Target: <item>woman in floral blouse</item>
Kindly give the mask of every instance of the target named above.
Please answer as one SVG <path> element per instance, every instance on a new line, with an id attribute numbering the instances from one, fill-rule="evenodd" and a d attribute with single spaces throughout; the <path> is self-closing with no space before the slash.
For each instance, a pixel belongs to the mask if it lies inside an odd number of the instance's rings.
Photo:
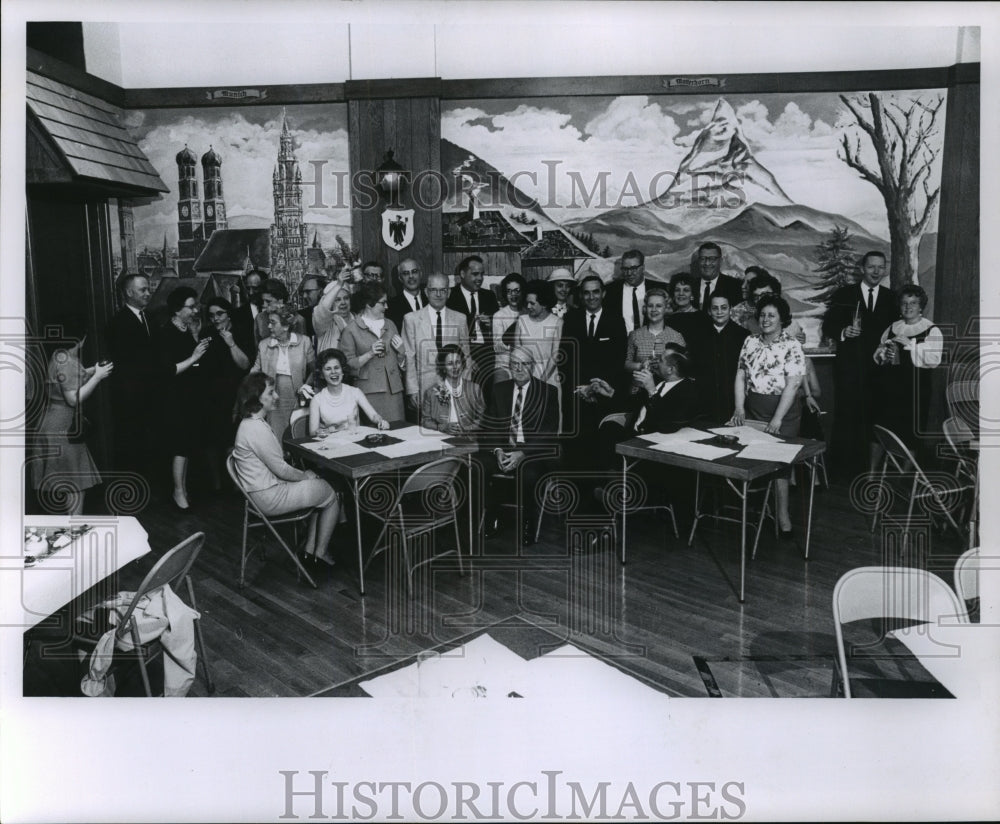
<path id="1" fill-rule="evenodd" d="M 735 384 L 735 411 L 730 423 L 737 426 L 743 425 L 747 419 L 765 422 L 764 432 L 785 437 L 798 436 L 801 412 L 797 391 L 806 371 L 805 358 L 801 345 L 784 330 L 791 324 L 791 312 L 787 302 L 778 295 L 765 295 L 756 302 L 756 314 L 761 333 L 746 339 L 740 353 Z M 776 504 L 779 527 L 783 539 L 792 535 L 788 506 L 789 487 L 788 478 L 776 480 Z"/>
<path id="2" fill-rule="evenodd" d="M 448 344 L 439 351 L 436 364 L 439 381 L 424 391 L 422 403 L 421 426 L 450 434 L 476 434 L 486 407 L 479 385 L 463 376 L 466 370 L 466 357 L 464 352 L 457 344 Z"/>

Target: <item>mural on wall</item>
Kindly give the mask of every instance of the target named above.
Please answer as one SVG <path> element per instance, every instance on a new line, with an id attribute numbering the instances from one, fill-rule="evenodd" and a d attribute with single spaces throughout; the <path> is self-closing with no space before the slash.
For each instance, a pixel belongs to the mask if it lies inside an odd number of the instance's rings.
<path id="1" fill-rule="evenodd" d="M 742 278 L 747 267 L 759 265 L 778 278 L 813 351 L 827 348 L 819 333 L 825 302 L 836 288 L 857 276 L 856 261 L 869 249 L 887 254 L 892 287 L 913 281 L 933 289 L 946 93 L 942 89 L 899 92 L 590 97 L 455 102 L 442 110 L 442 169 L 450 187 L 443 217 L 445 261 L 479 252 L 494 277 L 516 269 L 527 277 L 544 276 L 556 266 L 569 266 L 579 276 L 590 270 L 611 281 L 620 253 L 635 247 L 645 253 L 647 274 L 661 281 L 682 270 L 697 274 L 694 253 L 700 243 L 713 240 L 723 248 L 723 271 Z"/>
<path id="2" fill-rule="evenodd" d="M 114 269 L 147 273 L 156 291 L 164 277 L 214 279 L 217 293 L 253 268 L 285 281 L 293 292 L 305 274 L 335 275 L 352 256 L 348 179 L 349 166 L 346 104 L 317 104 L 285 107 L 271 106 L 134 110 L 128 113 L 127 127 L 171 191 L 159 201 L 123 209 L 114 246 L 121 253 Z"/>

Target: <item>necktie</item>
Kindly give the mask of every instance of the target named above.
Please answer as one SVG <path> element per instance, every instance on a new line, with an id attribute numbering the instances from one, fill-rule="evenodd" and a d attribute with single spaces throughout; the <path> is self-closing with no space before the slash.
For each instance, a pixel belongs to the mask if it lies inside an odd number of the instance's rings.
<path id="1" fill-rule="evenodd" d="M 477 315 L 478 317 L 478 308 L 476 294 L 472 292 L 471 297 L 470 334 L 474 341 L 478 342 L 479 340 Z"/>
<path id="2" fill-rule="evenodd" d="M 588 338 L 593 338 L 595 334 L 595 322 L 596 314 L 590 314 L 590 318 L 588 330 Z"/>
<path id="3" fill-rule="evenodd" d="M 149 337 L 149 329 L 144 311 L 140 311 L 139 316 L 142 323 L 146 333 Z"/>
<path id="4" fill-rule="evenodd" d="M 420 299 L 419 292 L 417 295 L 413 296 L 413 300 L 415 308 L 415 310 L 420 310 L 422 307 Z"/>
<path id="5" fill-rule="evenodd" d="M 443 347 L 442 332 L 442 324 L 441 311 L 437 310 L 436 330 L 435 337 L 437 349 L 439 350 Z"/>
<path id="6" fill-rule="evenodd" d="M 632 307 L 633 329 L 636 329 L 640 327 L 640 315 L 637 294 L 637 288 L 632 286 Z"/>
<path id="7" fill-rule="evenodd" d="M 517 386 L 514 391 L 515 391 L 511 420 L 511 431 L 510 438 L 513 445 L 518 444 L 518 435 L 521 424 L 521 418 L 523 395 L 523 391 L 521 387 Z"/>
<path id="8" fill-rule="evenodd" d="M 706 281 L 704 284 L 704 287 L 701 305 L 702 310 L 708 312 L 710 305 L 710 283 Z"/>
<path id="9" fill-rule="evenodd" d="M 873 314 L 874 304 L 873 295 L 874 291 L 872 287 L 868 287 L 868 292 L 867 309 L 869 314 Z"/>

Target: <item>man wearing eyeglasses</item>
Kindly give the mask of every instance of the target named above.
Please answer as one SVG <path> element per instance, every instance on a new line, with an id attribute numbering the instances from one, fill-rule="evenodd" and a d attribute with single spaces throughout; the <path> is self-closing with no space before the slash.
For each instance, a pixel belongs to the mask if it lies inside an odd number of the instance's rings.
<path id="1" fill-rule="evenodd" d="M 483 465 L 515 479 L 518 508 L 522 522 L 521 541 L 525 546 L 533 543 L 537 516 L 536 489 L 539 479 L 554 465 L 555 457 L 550 450 L 555 441 L 559 421 L 558 396 L 555 387 L 533 377 L 534 363 L 530 351 L 516 346 L 511 352 L 509 366 L 513 380 L 495 383 L 483 424 L 482 446 L 487 452 L 482 457 Z M 486 491 L 486 538 L 493 537 L 502 530 L 498 502 L 501 493 L 493 487 L 501 480 L 491 476 Z"/>
<path id="2" fill-rule="evenodd" d="M 711 298 L 716 295 L 726 296 L 731 307 L 743 302 L 743 285 L 740 279 L 721 273 L 722 253 L 721 247 L 713 242 L 705 242 L 699 247 L 696 256 L 697 269 L 701 278 L 698 293 L 695 297 L 699 308 L 706 314 L 710 314 Z"/>
<path id="3" fill-rule="evenodd" d="M 625 324 L 627 335 L 644 324 L 644 304 L 646 289 L 653 286 L 666 288 L 666 284 L 646 278 L 644 254 L 638 250 L 630 250 L 622 255 L 619 266 L 622 279 L 613 281 L 607 286 L 603 304 L 608 311 L 622 318 Z"/>
<path id="4" fill-rule="evenodd" d="M 420 409 L 420 403 L 424 390 L 438 382 L 437 367 L 437 352 L 449 343 L 458 344 L 469 359 L 469 337 L 465 316 L 446 307 L 450 291 L 448 278 L 445 274 L 435 273 L 428 276 L 426 291 L 428 304 L 420 310 L 408 313 L 403 319 L 403 338 L 406 356 L 406 392 L 411 411 Z"/>
<path id="5" fill-rule="evenodd" d="M 314 309 L 320 298 L 327 283 L 326 279 L 318 276 L 310 275 L 303 279 L 300 285 L 300 291 L 303 307 L 298 310 L 298 314 L 304 319 L 305 327 L 305 334 L 312 339 L 315 337 L 312 318 Z"/>
<path id="6" fill-rule="evenodd" d="M 396 279 L 401 289 L 396 295 L 389 299 L 386 313 L 386 317 L 393 321 L 397 329 L 403 329 L 403 317 L 411 312 L 420 310 L 428 304 L 427 296 L 423 288 L 423 281 L 422 268 L 416 260 L 408 258 L 398 264 L 395 271 Z"/>

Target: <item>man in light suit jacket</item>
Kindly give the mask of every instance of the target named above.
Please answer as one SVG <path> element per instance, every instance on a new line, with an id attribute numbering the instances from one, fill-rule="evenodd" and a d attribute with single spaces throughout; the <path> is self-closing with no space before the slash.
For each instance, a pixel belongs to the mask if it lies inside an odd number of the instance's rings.
<path id="1" fill-rule="evenodd" d="M 173 374 L 162 366 L 159 351 L 159 329 L 145 311 L 151 298 L 149 282 L 145 275 L 125 274 L 120 277 L 117 285 L 125 304 L 111 319 L 107 334 L 109 355 L 115 367 L 111 379 L 115 463 L 118 468 L 136 472 L 149 479 L 155 450 L 160 401 L 166 381 Z"/>
<path id="2" fill-rule="evenodd" d="M 823 336 L 832 340 L 836 346 L 834 369 L 835 404 L 831 449 L 831 459 L 838 469 L 851 476 L 870 467 L 872 458 L 876 453 L 871 447 L 873 440 L 873 384 L 876 374 L 873 356 L 884 330 L 899 318 L 898 297 L 892 290 L 880 284 L 886 273 L 886 259 L 883 253 L 871 250 L 861 259 L 862 282 L 840 288 L 833 294 L 822 327 Z"/>
<path id="3" fill-rule="evenodd" d="M 648 279 L 644 267 L 644 254 L 638 250 L 630 250 L 622 255 L 620 265 L 622 280 L 616 280 L 607 285 L 603 301 L 603 305 L 607 311 L 621 317 L 625 324 L 626 336 L 644 323 L 644 302 L 647 289 L 657 286 L 666 290 L 668 284 Z"/>
<path id="4" fill-rule="evenodd" d="M 492 291 L 482 288 L 485 271 L 482 259 L 474 255 L 462 260 L 456 269 L 459 280 L 459 287 L 452 290 L 447 303 L 448 307 L 466 316 L 470 344 L 471 366 L 471 377 L 483 390 L 484 399 L 489 400 L 494 364 L 494 351 L 492 337 L 492 316 L 500 307 Z"/>
<path id="5" fill-rule="evenodd" d="M 722 255 L 721 247 L 713 242 L 705 242 L 699 248 L 697 254 L 697 263 L 701 280 L 698 293 L 695 297 L 698 307 L 707 315 L 710 310 L 710 298 L 717 294 L 726 296 L 729 300 L 731 306 L 735 306 L 743 301 L 743 283 L 741 279 L 724 274 L 720 274 Z"/>
<path id="6" fill-rule="evenodd" d="M 422 268 L 416 260 L 408 258 L 401 261 L 397 266 L 395 270 L 396 279 L 402 290 L 389 299 L 385 314 L 396 326 L 399 331 L 403 330 L 403 317 L 412 311 L 418 311 L 428 304 L 427 296 L 423 288 Z"/>
<path id="7" fill-rule="evenodd" d="M 428 277 L 426 289 L 428 304 L 425 308 L 405 315 L 403 319 L 403 338 L 406 355 L 406 392 L 408 402 L 414 415 L 419 411 L 423 391 L 437 382 L 436 364 L 438 349 L 450 343 L 458 344 L 468 359 L 469 355 L 469 338 L 465 316 L 446 307 L 449 294 L 448 277 L 442 274 L 432 274 Z"/>
<path id="8" fill-rule="evenodd" d="M 533 543 L 537 511 L 536 487 L 540 478 L 554 466 L 557 456 L 555 446 L 559 421 L 558 396 L 555 387 L 533 377 L 534 364 L 531 352 L 517 346 L 510 352 L 510 369 L 514 379 L 496 384 L 482 424 L 480 443 L 484 451 L 481 457 L 484 466 L 493 471 L 516 476 L 518 508 L 522 518 L 522 542 L 526 545 Z M 498 503 L 499 493 L 494 491 L 494 479 L 490 478 L 486 492 L 486 512 L 487 538 L 497 534 L 501 528 Z"/>

